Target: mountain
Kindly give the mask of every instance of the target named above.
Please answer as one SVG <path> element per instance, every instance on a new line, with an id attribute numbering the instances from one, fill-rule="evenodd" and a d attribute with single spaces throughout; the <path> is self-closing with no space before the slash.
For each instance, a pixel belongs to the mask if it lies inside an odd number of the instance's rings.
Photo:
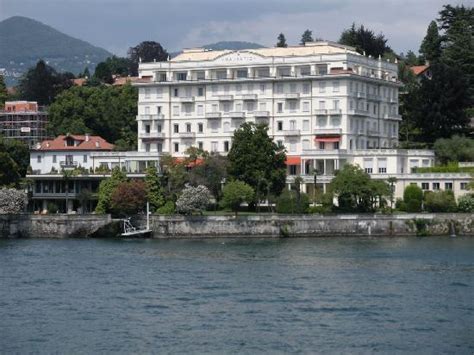
<path id="1" fill-rule="evenodd" d="M 15 84 L 20 76 L 36 63 L 40 58 L 59 71 L 69 71 L 76 74 L 83 71 L 87 66 L 93 72 L 95 65 L 113 54 L 103 49 L 95 46 L 87 42 L 74 38 L 38 21 L 26 17 L 14 16 L 0 22 L 0 74 L 4 74 L 8 85 Z"/>
<path id="2" fill-rule="evenodd" d="M 200 46 L 200 47 L 208 49 L 217 50 L 235 50 L 252 49 L 265 48 L 261 45 L 256 43 L 251 42 L 239 41 L 222 41 L 214 43 Z M 173 52 L 169 54 L 172 58 L 176 56 L 181 53 L 180 51 L 178 52 Z"/>

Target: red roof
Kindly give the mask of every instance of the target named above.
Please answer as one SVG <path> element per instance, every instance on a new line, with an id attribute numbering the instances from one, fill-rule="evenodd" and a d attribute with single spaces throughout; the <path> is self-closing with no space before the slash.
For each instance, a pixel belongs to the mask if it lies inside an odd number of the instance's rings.
<path id="1" fill-rule="evenodd" d="M 429 65 L 422 65 L 418 66 L 411 66 L 410 68 L 415 75 L 417 76 L 421 74 L 429 68 Z"/>
<path id="2" fill-rule="evenodd" d="M 85 135 L 61 135 L 52 140 L 44 140 L 36 150 L 49 151 L 84 151 L 88 150 L 93 151 L 109 151 L 113 150 L 114 146 L 99 136 Z M 67 145 L 67 140 L 74 145 Z"/>
<path id="3" fill-rule="evenodd" d="M 117 86 L 122 86 L 126 84 L 127 82 L 134 83 L 147 83 L 151 81 L 151 78 L 145 77 L 146 78 L 134 77 L 115 77 L 112 85 Z"/>

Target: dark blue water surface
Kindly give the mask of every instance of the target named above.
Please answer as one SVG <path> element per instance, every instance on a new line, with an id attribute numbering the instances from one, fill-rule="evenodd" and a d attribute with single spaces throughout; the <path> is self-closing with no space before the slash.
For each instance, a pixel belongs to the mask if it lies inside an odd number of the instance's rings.
<path id="1" fill-rule="evenodd" d="M 360 239 L 359 238 L 177 240 L 157 241 L 57 240 L 0 240 L 0 353 L 191 353 L 365 353 L 378 352 L 459 353 L 472 354 L 474 350 L 474 238 L 430 238 Z"/>

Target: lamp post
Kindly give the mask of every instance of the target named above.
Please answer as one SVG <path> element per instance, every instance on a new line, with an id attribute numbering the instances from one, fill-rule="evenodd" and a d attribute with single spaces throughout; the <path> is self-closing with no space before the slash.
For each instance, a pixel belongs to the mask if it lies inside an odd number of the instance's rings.
<path id="1" fill-rule="evenodd" d="M 316 169 L 314 169 L 314 180 L 313 197 L 313 203 L 316 204 L 316 194 L 317 184 L 317 180 L 318 170 Z"/>

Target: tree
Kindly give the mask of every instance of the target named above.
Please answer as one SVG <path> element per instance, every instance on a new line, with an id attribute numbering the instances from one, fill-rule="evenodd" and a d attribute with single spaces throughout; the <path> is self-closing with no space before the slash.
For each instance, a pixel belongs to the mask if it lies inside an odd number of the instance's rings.
<path id="1" fill-rule="evenodd" d="M 387 183 L 383 181 L 375 181 L 371 180 L 370 175 L 366 173 L 359 167 L 354 165 L 346 164 L 343 168 L 336 172 L 335 176 L 330 184 L 330 190 L 338 197 L 338 210 L 346 212 L 371 212 L 375 210 L 377 206 L 382 204 L 382 198 L 390 195 L 390 189 Z"/>
<path id="2" fill-rule="evenodd" d="M 275 195 L 279 195 L 285 186 L 286 178 L 285 152 L 268 136 L 268 126 L 262 124 L 244 123 L 234 133 L 232 147 L 228 155 L 229 165 L 229 175 L 235 179 L 240 180 L 255 188 L 262 186 L 263 179 L 268 185 L 268 192 L 263 189 L 259 189 L 259 193 L 255 196 L 257 200 L 271 192 Z"/>
<path id="3" fill-rule="evenodd" d="M 21 177 L 19 172 L 19 168 L 16 162 L 12 159 L 8 153 L 4 152 L 0 152 L 0 186 L 13 186 L 17 185 Z"/>
<path id="4" fill-rule="evenodd" d="M 0 152 L 4 152 L 8 154 L 13 161 L 17 164 L 18 170 L 17 170 L 20 177 L 24 177 L 26 175 L 27 169 L 30 163 L 30 159 L 29 148 L 25 142 L 15 139 L 4 138 L 0 137 Z"/>
<path id="5" fill-rule="evenodd" d="M 113 81 L 112 73 L 110 68 L 109 67 L 105 62 L 102 62 L 97 65 L 95 69 L 94 76 L 96 78 L 100 81 L 104 83 L 111 84 Z"/>
<path id="6" fill-rule="evenodd" d="M 408 66 L 414 66 L 422 64 L 420 59 L 413 51 L 409 50 L 404 58 L 403 62 Z"/>
<path id="7" fill-rule="evenodd" d="M 8 188 L 0 188 L 0 214 L 14 214 L 19 213 L 24 211 L 28 201 L 27 195 L 25 191 Z"/>
<path id="8" fill-rule="evenodd" d="M 137 137 L 136 133 L 137 129 L 136 114 L 137 110 L 138 94 L 137 89 L 128 84 L 121 87 L 111 86 L 85 87 L 72 87 L 59 95 L 49 109 L 49 122 L 48 129 L 51 135 L 55 136 L 59 134 L 73 133 L 78 134 L 90 133 L 99 135 L 111 143 L 119 142 L 122 148 L 134 149 Z"/>
<path id="9" fill-rule="evenodd" d="M 203 155 L 201 163 L 196 160 L 188 174 L 189 182 L 193 185 L 203 185 L 207 187 L 218 202 L 221 196 L 222 182 L 227 178 L 228 160 L 227 158 L 216 153 Z"/>
<path id="10" fill-rule="evenodd" d="M 423 40 L 419 51 L 424 61 L 434 62 L 440 59 L 442 53 L 441 46 L 441 38 L 439 34 L 437 25 L 435 21 L 431 21 L 430 25 L 428 26 L 427 33 Z"/>
<path id="11" fill-rule="evenodd" d="M 209 191 L 205 186 L 201 185 L 194 187 L 188 184 L 182 191 L 176 203 L 176 210 L 178 213 L 185 214 L 189 215 L 195 212 L 202 213 L 202 209 L 203 210 L 209 205 L 210 201 L 211 195 Z"/>
<path id="12" fill-rule="evenodd" d="M 423 191 L 419 186 L 415 185 L 409 185 L 404 189 L 403 200 L 403 206 L 402 210 L 409 212 L 421 212 L 422 208 L 423 196 Z"/>
<path id="13" fill-rule="evenodd" d="M 307 213 L 309 206 L 309 198 L 307 194 L 300 192 L 296 190 L 284 190 L 276 200 L 276 211 L 279 213 L 294 214 L 298 214 Z"/>
<path id="14" fill-rule="evenodd" d="M 436 63 L 431 66 L 432 78 L 423 77 L 419 86 L 412 89 L 409 95 L 404 98 L 404 109 L 411 118 L 413 126 L 418 132 L 416 139 L 423 142 L 433 143 L 437 138 L 446 138 L 456 134 L 461 134 L 467 131 L 469 121 L 465 110 L 469 104 L 468 84 L 462 72 L 455 68 L 453 68 L 441 63 Z"/>
<path id="15" fill-rule="evenodd" d="M 128 53 L 128 57 L 130 61 L 130 75 L 134 76 L 138 76 L 138 65 L 140 61 L 145 62 L 162 61 L 166 61 L 169 55 L 166 50 L 162 47 L 160 43 L 152 41 L 144 41 L 138 45 L 129 49 Z"/>
<path id="16" fill-rule="evenodd" d="M 305 45 L 306 42 L 313 42 L 312 31 L 308 29 L 307 30 L 306 29 L 302 35 L 301 39 L 300 44 Z"/>
<path id="17" fill-rule="evenodd" d="M 27 100 L 37 101 L 41 105 L 49 105 L 60 92 L 72 86 L 71 77 L 72 74 L 63 73 L 61 74 L 57 73 L 53 68 L 49 66 L 42 60 L 39 60 L 35 67 L 28 70 L 21 79 L 18 88 L 21 97 Z"/>
<path id="18" fill-rule="evenodd" d="M 163 155 L 160 160 L 161 168 L 162 173 L 163 171 L 162 181 L 161 185 L 165 187 L 165 194 L 166 200 L 176 201 L 177 197 L 179 193 L 185 186 L 189 181 L 189 177 L 186 170 L 187 161 L 181 161 L 176 159 L 169 155 Z"/>
<path id="19" fill-rule="evenodd" d="M 278 42 L 277 41 L 276 47 L 287 47 L 287 44 L 285 36 L 283 33 L 280 33 L 277 38 Z"/>
<path id="20" fill-rule="evenodd" d="M 223 194 L 221 202 L 221 206 L 224 208 L 229 208 L 237 214 L 238 209 L 242 203 L 251 203 L 254 198 L 254 189 L 249 185 L 242 181 L 236 180 L 231 180 L 224 186 L 223 190 Z"/>
<path id="21" fill-rule="evenodd" d="M 453 162 L 474 162 L 474 139 L 469 138 L 455 135 L 450 138 L 442 138 L 435 141 L 434 145 L 434 149 L 436 157 L 439 162 L 444 165 Z"/>
<path id="22" fill-rule="evenodd" d="M 110 206 L 111 211 L 113 211 L 115 215 L 128 216 L 142 212 L 146 204 L 147 196 L 146 185 L 144 181 L 140 180 L 132 180 L 130 181 L 122 181 L 116 186 L 111 195 Z"/>
<path id="23" fill-rule="evenodd" d="M 160 181 L 156 167 L 152 166 L 147 168 L 146 172 L 145 181 L 147 194 L 147 198 L 150 204 L 153 213 L 155 211 L 163 205 L 164 205 L 165 201 L 163 193 L 163 190 L 161 186 Z"/>
<path id="24" fill-rule="evenodd" d="M 339 43 L 350 46 L 355 47 L 356 51 L 362 54 L 369 55 L 375 58 L 383 56 L 388 53 L 393 53 L 392 49 L 386 44 L 387 40 L 382 33 L 375 35 L 373 31 L 365 28 L 362 24 L 357 29 L 354 22 L 350 28 L 344 30 L 340 36 Z"/>
<path id="25" fill-rule="evenodd" d="M 8 93 L 4 79 L 3 75 L 0 75 L 0 108 L 1 110 L 4 106 L 5 101 L 7 101 L 8 97 Z"/>
<path id="26" fill-rule="evenodd" d="M 127 180 L 126 175 L 121 170 L 117 167 L 112 170 L 111 177 L 101 181 L 99 186 L 98 197 L 98 202 L 96 207 L 95 212 L 99 214 L 104 214 L 110 212 L 111 208 L 111 202 L 112 194 L 119 184 Z"/>
<path id="27" fill-rule="evenodd" d="M 424 205 L 426 211 L 434 213 L 447 212 L 455 212 L 457 209 L 457 207 L 453 191 L 436 191 L 434 192 L 430 191 L 425 194 L 425 198 Z"/>
<path id="28" fill-rule="evenodd" d="M 472 194 L 468 194 L 463 196 L 459 197 L 458 202 L 458 210 L 459 212 L 470 213 L 474 213 L 474 195 Z"/>

